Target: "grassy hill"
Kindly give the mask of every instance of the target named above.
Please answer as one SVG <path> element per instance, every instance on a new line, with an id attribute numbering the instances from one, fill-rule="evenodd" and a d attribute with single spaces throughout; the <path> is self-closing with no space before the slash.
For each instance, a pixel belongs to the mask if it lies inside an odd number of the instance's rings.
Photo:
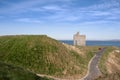
<path id="1" fill-rule="evenodd" d="M 120 80 L 120 72 L 115 72 L 117 73 L 106 74 L 101 76 L 94 80 Z"/>
<path id="2" fill-rule="evenodd" d="M 89 61 L 93 56 L 95 52 L 92 51 L 97 51 L 98 47 L 78 47 L 78 51 L 74 50 L 76 49 L 71 49 L 67 47 L 61 43 L 56 40 L 53 39 L 45 35 L 20 35 L 18 36 L 1 36 L 0 39 L 0 61 L 7 63 L 12 65 L 19 66 L 25 69 L 33 72 L 39 74 L 44 74 L 59 77 L 64 77 L 68 76 L 68 77 L 72 76 L 76 76 L 81 77 L 86 74 L 87 70 L 87 66 Z M 79 54 L 79 52 L 81 53 L 83 54 Z"/>
<path id="3" fill-rule="evenodd" d="M 119 65 L 120 61 L 120 48 L 116 47 L 108 47 L 105 51 L 105 52 L 102 56 L 99 63 L 99 67 L 102 73 L 102 77 L 101 75 L 98 79 L 95 80 L 120 80 L 120 63 Z"/>
<path id="4" fill-rule="evenodd" d="M 51 80 L 53 79 L 49 79 L 36 76 L 36 74 L 34 74 L 24 69 L 10 65 L 2 62 L 0 62 L 0 80 Z"/>

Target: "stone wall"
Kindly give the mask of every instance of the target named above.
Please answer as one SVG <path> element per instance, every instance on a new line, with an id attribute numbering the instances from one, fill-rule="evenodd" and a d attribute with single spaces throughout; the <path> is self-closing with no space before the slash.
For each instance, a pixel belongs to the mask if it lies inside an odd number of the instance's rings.
<path id="1" fill-rule="evenodd" d="M 80 35 L 78 31 L 73 37 L 74 45 L 81 46 L 85 46 L 86 44 L 86 36 L 84 35 Z"/>

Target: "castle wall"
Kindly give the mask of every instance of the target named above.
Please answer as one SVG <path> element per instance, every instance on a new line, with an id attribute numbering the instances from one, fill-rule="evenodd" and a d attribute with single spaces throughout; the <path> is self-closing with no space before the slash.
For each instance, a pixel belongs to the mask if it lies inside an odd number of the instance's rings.
<path id="1" fill-rule="evenodd" d="M 86 44 L 86 36 L 84 35 L 80 35 L 79 32 L 73 36 L 74 44 L 74 45 L 81 46 L 85 46 Z"/>

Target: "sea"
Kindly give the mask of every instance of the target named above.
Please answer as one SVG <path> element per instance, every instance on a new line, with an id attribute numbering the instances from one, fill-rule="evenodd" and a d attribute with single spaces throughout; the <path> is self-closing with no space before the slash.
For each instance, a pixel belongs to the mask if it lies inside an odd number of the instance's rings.
<path id="1" fill-rule="evenodd" d="M 113 40 L 109 41 L 95 41 L 90 40 L 86 41 L 86 46 L 115 46 L 120 47 L 120 41 L 111 41 Z M 73 45 L 73 40 L 58 40 L 61 42 L 71 45 Z"/>

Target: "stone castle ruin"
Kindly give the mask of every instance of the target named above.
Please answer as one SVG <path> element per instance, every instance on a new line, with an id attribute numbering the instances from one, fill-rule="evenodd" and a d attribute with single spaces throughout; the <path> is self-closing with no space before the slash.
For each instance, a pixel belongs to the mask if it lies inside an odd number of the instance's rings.
<path id="1" fill-rule="evenodd" d="M 78 31 L 73 37 L 74 45 L 77 46 L 75 45 L 80 46 L 85 46 L 86 44 L 86 36 L 84 35 L 80 35 Z"/>

